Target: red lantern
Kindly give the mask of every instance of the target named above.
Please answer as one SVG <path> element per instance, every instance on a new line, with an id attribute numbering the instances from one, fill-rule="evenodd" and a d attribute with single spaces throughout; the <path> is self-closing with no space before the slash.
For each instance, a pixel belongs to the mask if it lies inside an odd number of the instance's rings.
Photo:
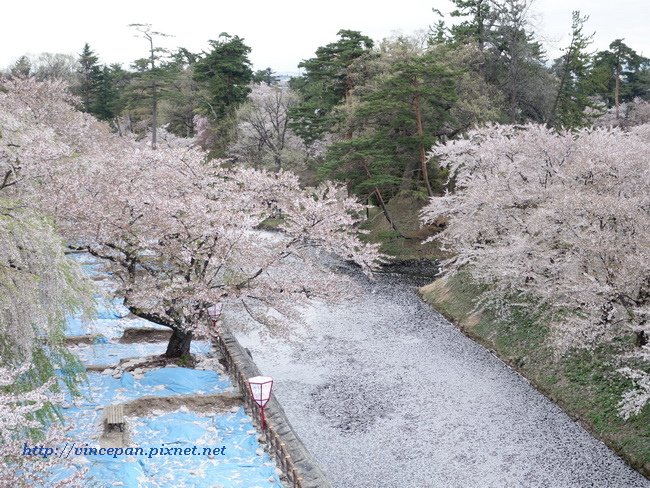
<path id="1" fill-rule="evenodd" d="M 222 303 L 217 303 L 207 308 L 207 312 L 212 324 L 212 327 L 215 328 L 216 326 L 217 321 L 221 313 L 223 307 Z"/>
<path id="2" fill-rule="evenodd" d="M 259 376 L 248 379 L 252 397 L 255 402 L 260 408 L 262 430 L 266 429 L 266 424 L 264 410 L 266 405 L 270 399 L 273 383 L 272 377 Z"/>

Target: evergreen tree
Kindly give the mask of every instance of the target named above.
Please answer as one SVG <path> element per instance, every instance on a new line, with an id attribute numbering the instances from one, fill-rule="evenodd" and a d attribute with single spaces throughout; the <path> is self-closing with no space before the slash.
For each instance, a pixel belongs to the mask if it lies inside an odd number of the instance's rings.
<path id="1" fill-rule="evenodd" d="M 529 24 L 529 12 L 531 0 L 503 0 L 500 4 L 494 3 L 495 15 L 495 26 L 491 36 L 491 46 L 486 56 L 486 80 L 501 89 L 505 97 L 509 122 L 514 123 L 529 121 L 543 122 L 547 120 L 549 112 L 552 108 L 554 92 L 554 80 L 545 65 L 544 53 L 540 43 L 536 40 Z"/>
<path id="2" fill-rule="evenodd" d="M 97 87 L 95 104 L 88 110 L 101 120 L 111 121 L 117 117 L 121 111 L 120 96 L 116 82 L 119 71 L 114 68 L 103 65 L 99 73 Z"/>
<path id="3" fill-rule="evenodd" d="M 373 45 L 373 40 L 357 31 L 347 30 L 340 30 L 337 34 L 340 40 L 318 48 L 316 52 L 316 57 L 300 62 L 299 67 L 305 69 L 305 73 L 302 77 L 291 80 L 290 86 L 302 96 L 302 102 L 292 109 L 290 116 L 292 120 L 292 129 L 307 142 L 312 142 L 320 138 L 327 132 L 332 131 L 338 120 L 333 108 L 342 102 L 349 102 L 355 82 L 349 71 L 354 61 L 364 56 L 370 56 Z"/>
<path id="4" fill-rule="evenodd" d="M 491 31 L 495 22 L 494 10 L 490 8 L 491 0 L 451 0 L 456 7 L 450 14 L 453 17 L 465 18 L 467 19 L 451 27 L 452 38 L 457 42 L 475 42 L 480 52 L 483 52 L 490 39 Z"/>
<path id="5" fill-rule="evenodd" d="M 266 69 L 256 71 L 253 76 L 253 83 L 264 83 L 270 86 L 276 85 L 280 82 L 280 78 L 274 74 L 273 70 L 269 67 L 265 68 Z"/>
<path id="6" fill-rule="evenodd" d="M 352 191 L 375 201 L 383 208 L 389 221 L 390 217 L 385 210 L 385 201 L 401 190 L 408 190 L 431 195 L 438 189 L 436 167 L 433 174 L 429 174 L 426 153 L 438 137 L 447 133 L 450 110 L 456 98 L 453 73 L 437 61 L 433 52 L 417 53 L 405 52 L 392 65 L 389 72 L 379 76 L 368 86 L 363 89 L 357 99 L 352 102 L 348 123 L 353 134 L 351 138 L 335 143 L 328 153 L 327 162 L 321 170 L 322 176 L 332 176 L 347 180 Z"/>
<path id="7" fill-rule="evenodd" d="M 220 121 L 231 115 L 237 107 L 245 101 L 250 91 L 249 85 L 253 78 L 253 74 L 248 56 L 251 50 L 240 37 L 222 33 L 217 40 L 209 40 L 212 50 L 200 58 L 194 66 L 194 78 L 204 90 L 203 107 L 206 113 L 212 117 L 214 121 Z"/>
<path id="8" fill-rule="evenodd" d="M 81 99 L 83 112 L 95 113 L 98 103 L 99 90 L 103 80 L 103 74 L 98 62 L 99 58 L 86 42 L 78 59 L 79 66 L 77 70 L 78 76 L 78 83 L 74 91 Z"/>
<path id="9" fill-rule="evenodd" d="M 609 50 L 599 52 L 595 55 L 592 69 L 589 78 L 592 94 L 600 96 L 607 101 L 608 106 L 615 107 L 616 118 L 620 118 L 620 102 L 633 100 L 635 96 L 643 96 L 647 97 L 649 85 L 643 83 L 644 78 L 647 74 L 649 60 L 641 56 L 635 51 L 624 43 L 622 39 L 617 39 L 610 44 Z"/>
<path id="10" fill-rule="evenodd" d="M 10 69 L 10 73 L 12 77 L 16 77 L 25 78 L 30 76 L 32 67 L 32 63 L 27 56 L 23 55 L 18 59 Z"/>
<path id="11" fill-rule="evenodd" d="M 235 113 L 238 107 L 246 101 L 251 89 L 250 84 L 253 77 L 253 73 L 248 55 L 252 49 L 240 37 L 222 33 L 217 40 L 209 40 L 212 50 L 201 57 L 193 66 L 193 80 L 198 83 L 199 93 L 199 111 L 207 115 L 209 119 L 214 132 L 215 145 L 212 149 L 212 155 L 224 156 L 227 147 L 236 136 L 236 122 Z"/>
<path id="12" fill-rule="evenodd" d="M 165 80 L 165 89 L 161 95 L 161 117 L 167 129 L 171 132 L 181 137 L 191 137 L 195 134 L 194 119 L 199 110 L 200 104 L 199 84 L 194 79 L 194 66 L 199 57 L 184 48 L 179 48 L 176 52 L 172 53 L 169 60 L 161 64 L 161 70 L 164 74 L 161 78 Z"/>
<path id="13" fill-rule="evenodd" d="M 488 83 L 502 92 L 505 100 L 506 120 L 515 123 L 530 120 L 542 122 L 549 118 L 555 96 L 554 79 L 546 68 L 543 50 L 530 28 L 529 19 L 529 11 L 532 0 L 452 0 L 456 8 L 450 15 L 464 19 L 460 23 L 451 27 L 451 38 L 449 42 L 454 45 L 471 44 L 475 45 L 482 56 L 478 69 Z"/>
<path id="14" fill-rule="evenodd" d="M 550 113 L 549 124 L 569 128 L 579 127 L 588 122 L 584 109 L 591 105 L 586 86 L 591 57 L 586 51 L 594 35 L 587 35 L 583 33 L 584 24 L 588 20 L 587 16 L 581 16 L 579 11 L 574 11 L 572 15 L 572 36 L 569 45 L 566 49 L 566 54 L 555 62 L 554 70 L 558 76 L 559 83 L 553 106 Z"/>
<path id="15" fill-rule="evenodd" d="M 158 117 L 158 105 L 164 84 L 161 76 L 163 72 L 160 68 L 161 59 L 168 54 L 168 50 L 155 46 L 154 39 L 161 37 L 168 37 L 170 35 L 151 30 L 151 24 L 130 24 L 130 26 L 135 28 L 140 33 L 142 38 L 146 40 L 149 45 L 149 53 L 148 57 L 139 59 L 134 62 L 134 67 L 139 75 L 137 78 L 140 82 L 140 88 L 147 87 L 140 93 L 147 93 L 146 98 L 150 104 L 151 122 L 151 145 L 154 150 L 157 146 L 157 129 L 159 124 Z"/>

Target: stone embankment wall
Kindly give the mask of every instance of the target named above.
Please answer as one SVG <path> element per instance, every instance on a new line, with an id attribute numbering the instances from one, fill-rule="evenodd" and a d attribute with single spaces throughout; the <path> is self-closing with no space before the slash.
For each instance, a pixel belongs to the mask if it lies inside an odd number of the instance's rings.
<path id="1" fill-rule="evenodd" d="M 319 465 L 311 454 L 305 447 L 294 431 L 282 407 L 276 399 L 272 397 L 265 409 L 267 427 L 263 434 L 266 440 L 269 450 L 275 457 L 277 465 L 282 471 L 286 479 L 287 485 L 294 488 L 331 488 L 331 485 Z M 246 379 L 261 375 L 261 373 L 247 352 L 231 333 L 221 329 L 216 344 L 225 361 L 229 372 L 238 386 L 246 403 L 253 412 L 253 417 L 259 426 L 260 413 L 257 404 L 252 400 Z"/>

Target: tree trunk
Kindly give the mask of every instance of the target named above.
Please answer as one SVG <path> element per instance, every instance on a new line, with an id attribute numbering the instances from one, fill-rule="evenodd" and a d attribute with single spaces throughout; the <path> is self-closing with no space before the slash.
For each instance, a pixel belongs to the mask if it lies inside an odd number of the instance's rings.
<path id="1" fill-rule="evenodd" d="M 485 31 L 483 11 L 483 0 L 480 0 L 477 4 L 477 10 L 476 14 L 478 41 L 478 49 L 482 55 L 484 51 L 485 37 Z M 480 71 L 483 72 L 484 63 L 481 63 Z"/>
<path id="2" fill-rule="evenodd" d="M 192 331 L 183 331 L 179 329 L 172 329 L 173 331 L 169 341 L 165 356 L 169 358 L 178 358 L 190 354 L 190 347 L 192 339 Z"/>
<path id="3" fill-rule="evenodd" d="M 565 58 L 565 64 L 561 79 L 547 123 L 550 127 L 551 126 L 555 125 L 557 117 L 557 112 L 559 105 L 560 99 L 565 86 L 567 82 L 570 69 L 570 63 L 571 57 L 573 53 L 574 43 L 573 37 Z"/>
<path id="4" fill-rule="evenodd" d="M 419 155 L 421 171 L 427 192 L 431 198 L 434 194 L 429 179 L 426 156 L 423 140 L 424 136 L 420 100 L 420 95 L 416 94 L 414 101 L 414 106 L 417 128 L 417 135 L 419 139 Z"/>
<path id="5" fill-rule="evenodd" d="M 406 191 L 411 189 L 412 187 L 414 176 L 418 169 L 418 163 L 415 159 L 409 158 L 405 166 L 402 176 L 399 189 L 401 191 Z"/>
<path id="6" fill-rule="evenodd" d="M 158 118 L 157 97 L 158 97 L 157 93 L 157 89 L 155 80 L 152 85 L 152 99 L 153 97 L 152 104 L 152 149 L 157 149 L 157 128 Z"/>
<path id="7" fill-rule="evenodd" d="M 153 37 L 149 36 L 150 46 L 150 62 L 151 66 L 152 86 L 152 141 L 152 149 L 156 150 L 157 146 L 157 134 L 158 112 L 158 101 L 157 86 L 155 78 L 155 54 L 153 43 Z"/>
<path id="8" fill-rule="evenodd" d="M 618 64 L 616 65 L 615 84 L 615 95 L 614 93 L 615 101 L 615 116 L 618 121 L 620 115 L 619 110 L 620 100 L 619 102 L 620 94 L 620 65 Z"/>
<path id="9" fill-rule="evenodd" d="M 396 226 L 393 220 L 390 215 L 388 210 L 385 204 L 385 201 L 381 193 L 381 192 L 376 185 L 374 188 L 374 193 L 378 200 L 379 205 L 383 213 L 390 225 L 393 230 L 397 232 L 403 237 L 403 235 Z M 366 173 L 369 179 L 373 178 L 366 163 L 362 163 Z"/>

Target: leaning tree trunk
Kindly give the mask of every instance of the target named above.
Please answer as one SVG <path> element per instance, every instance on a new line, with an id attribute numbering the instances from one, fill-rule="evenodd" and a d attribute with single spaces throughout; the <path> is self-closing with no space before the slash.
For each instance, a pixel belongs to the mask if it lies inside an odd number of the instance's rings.
<path id="1" fill-rule="evenodd" d="M 165 356 L 169 358 L 179 358 L 190 354 L 190 347 L 192 339 L 192 331 L 186 331 L 174 328 L 168 344 Z"/>
<path id="2" fill-rule="evenodd" d="M 423 178 L 427 192 L 429 197 L 433 197 L 434 195 L 429 179 L 426 154 L 423 140 L 424 134 L 422 119 L 422 114 L 420 102 L 420 95 L 416 94 L 414 101 L 414 107 L 416 119 L 417 130 L 417 134 L 419 141 L 419 158 L 422 178 Z"/>

